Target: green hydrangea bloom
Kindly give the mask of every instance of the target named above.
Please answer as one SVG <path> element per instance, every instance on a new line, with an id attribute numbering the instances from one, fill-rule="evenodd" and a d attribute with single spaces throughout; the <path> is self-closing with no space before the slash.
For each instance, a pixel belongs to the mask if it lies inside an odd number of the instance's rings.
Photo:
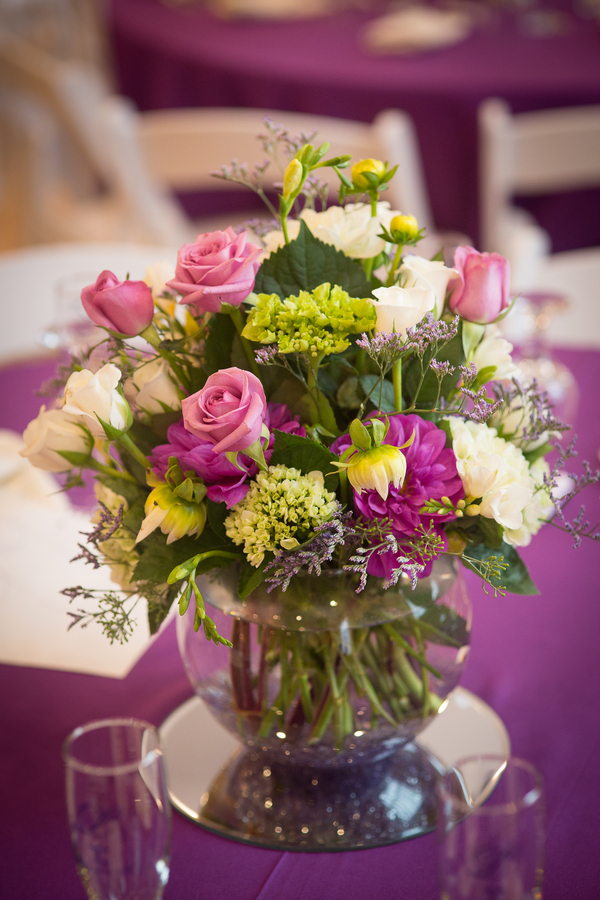
<path id="1" fill-rule="evenodd" d="M 301 291 L 298 297 L 292 295 L 283 300 L 276 294 L 258 294 L 255 307 L 249 312 L 243 336 L 253 341 L 266 344 L 277 343 L 281 353 L 303 352 L 314 357 L 343 352 L 349 345 L 348 335 L 372 330 L 375 326 L 376 314 L 373 304 L 365 298 L 353 298 L 339 286 L 331 287 L 330 283 L 323 283 L 311 292 Z"/>
<path id="2" fill-rule="evenodd" d="M 246 557 L 253 566 L 258 567 L 262 562 L 267 551 L 275 552 L 281 549 L 291 549 L 308 539 L 312 530 L 318 525 L 329 520 L 339 507 L 334 493 L 325 490 L 323 476 L 320 471 L 304 475 L 297 469 L 281 466 L 270 466 L 266 472 L 260 472 L 252 483 L 246 497 L 234 506 L 224 522 L 227 535 L 236 545 L 242 545 Z"/>

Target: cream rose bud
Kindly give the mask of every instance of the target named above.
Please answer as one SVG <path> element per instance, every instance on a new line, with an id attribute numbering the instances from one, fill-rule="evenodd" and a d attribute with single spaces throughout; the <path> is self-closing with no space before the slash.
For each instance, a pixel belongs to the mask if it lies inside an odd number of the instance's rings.
<path id="1" fill-rule="evenodd" d="M 405 289 L 419 287 L 433 290 L 436 298 L 435 309 L 435 315 L 436 319 L 441 316 L 449 283 L 459 277 L 458 270 L 446 267 L 442 261 L 431 261 L 425 258 L 414 255 L 410 255 L 404 258 L 403 265 L 399 268 L 400 282 Z"/>
<path id="2" fill-rule="evenodd" d="M 181 408 L 181 398 L 180 393 L 171 375 L 169 366 L 164 359 L 157 357 L 149 362 L 143 363 L 136 368 L 131 379 L 125 383 L 125 393 L 128 400 L 135 403 L 138 408 L 151 415 L 169 410 L 175 410 Z"/>
<path id="3" fill-rule="evenodd" d="M 120 370 L 114 364 L 106 364 L 95 373 L 85 369 L 73 373 L 68 380 L 65 389 L 65 402 L 63 408 L 64 412 L 76 417 L 86 426 L 94 437 L 105 439 L 106 435 L 98 417 L 118 430 L 125 431 L 131 420 L 131 413 L 127 401 L 116 389 L 121 376 Z"/>
<path id="4" fill-rule="evenodd" d="M 394 332 L 402 335 L 406 333 L 407 328 L 412 327 L 421 321 L 426 313 L 435 309 L 436 298 L 432 288 L 416 287 L 408 289 L 395 286 L 378 288 L 372 292 L 378 301 L 369 301 L 375 306 L 377 318 L 376 327 L 376 332 Z"/>
<path id="5" fill-rule="evenodd" d="M 20 451 L 20 455 L 28 459 L 37 468 L 52 472 L 64 472 L 74 467 L 58 451 L 74 452 L 89 455 L 93 446 L 93 440 L 90 434 L 75 418 L 70 416 L 62 409 L 47 410 L 42 406 L 37 417 L 28 424 L 22 436 L 26 446 Z"/>

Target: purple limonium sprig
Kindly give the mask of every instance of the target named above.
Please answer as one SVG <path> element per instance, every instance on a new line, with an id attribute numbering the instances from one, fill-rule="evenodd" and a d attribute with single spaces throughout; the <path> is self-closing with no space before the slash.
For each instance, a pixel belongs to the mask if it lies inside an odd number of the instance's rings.
<path id="1" fill-rule="evenodd" d="M 462 386 L 460 390 L 462 394 L 470 399 L 473 403 L 473 408 L 462 412 L 465 417 L 477 423 L 482 424 L 486 423 L 503 404 L 503 400 L 490 401 L 486 394 L 485 387 L 481 388 L 476 392 L 466 387 Z"/>
<path id="2" fill-rule="evenodd" d="M 81 532 L 86 535 L 88 543 L 92 544 L 97 547 L 98 544 L 110 538 L 123 524 L 123 518 L 124 504 L 120 505 L 115 515 L 108 509 L 104 503 L 98 500 L 99 512 L 99 520 L 94 531 L 89 533 Z"/>
<path id="3" fill-rule="evenodd" d="M 418 356 L 422 357 L 428 348 L 433 345 L 438 346 L 451 340 L 456 336 L 460 319 L 459 315 L 455 316 L 451 323 L 447 323 L 442 320 L 435 320 L 433 313 L 428 312 L 422 321 L 413 327 L 407 329 L 404 346 L 406 350 L 413 350 Z"/>
<path id="4" fill-rule="evenodd" d="M 255 351 L 255 359 L 258 364 L 266 366 L 275 364 L 275 359 L 279 353 L 279 344 L 273 344 Z"/>
<path id="5" fill-rule="evenodd" d="M 84 545 L 78 542 L 78 546 L 81 552 L 69 561 L 73 562 L 83 558 L 86 564 L 91 564 L 95 570 L 101 567 L 101 563 L 96 555 Z"/>
<path id="6" fill-rule="evenodd" d="M 407 349 L 404 344 L 404 337 L 398 333 L 380 332 L 371 337 L 364 333 L 356 341 L 356 345 L 361 349 L 365 351 L 370 358 L 374 360 L 380 369 L 385 373 L 394 364 Z"/>
<path id="7" fill-rule="evenodd" d="M 496 397 L 502 401 L 507 411 L 511 410 L 511 404 L 518 398 L 522 399 L 523 413 L 522 439 L 524 445 L 531 444 L 543 436 L 556 438 L 560 433 L 570 430 L 570 426 L 565 423 L 554 415 L 554 404 L 546 391 L 540 388 L 537 382 L 534 378 L 530 383 L 524 386 L 515 380 L 509 389 L 497 383 L 494 387 Z M 498 423 L 502 426 L 502 418 Z"/>
<path id="8" fill-rule="evenodd" d="M 433 358 L 430 363 L 430 367 L 439 379 L 440 379 L 447 375 L 454 374 L 455 368 L 448 360 L 441 361 Z"/>
<path id="9" fill-rule="evenodd" d="M 586 537 L 596 541 L 600 541 L 600 522 L 592 526 L 585 516 L 587 508 L 583 504 L 573 519 L 569 520 L 565 513 L 565 507 L 586 487 L 600 483 L 600 469 L 593 470 L 587 459 L 582 461 L 583 472 L 579 475 L 564 471 L 564 466 L 567 461 L 578 455 L 574 448 L 577 438 L 575 437 L 566 448 L 560 448 L 560 453 L 549 474 L 545 475 L 543 481 L 544 487 L 548 492 L 555 509 L 555 516 L 550 520 L 551 524 L 570 534 L 573 538 L 573 546 L 576 548 L 580 546 L 582 538 Z M 568 478 L 571 483 L 570 489 L 565 493 L 560 490 L 559 476 Z"/>
<path id="10" fill-rule="evenodd" d="M 288 551 L 283 550 L 277 553 L 273 561 L 265 567 L 265 572 L 273 571 L 272 575 L 266 579 L 268 592 L 276 588 L 286 591 L 292 578 L 305 568 L 309 574 L 320 575 L 324 564 L 332 559 L 336 549 L 345 543 L 347 535 L 346 523 L 351 517 L 352 513 L 345 513 L 334 517 L 329 521 L 315 527 L 313 537 L 306 543 Z"/>
<path id="11" fill-rule="evenodd" d="M 458 367 L 462 378 L 462 386 L 469 389 L 475 381 L 477 376 L 477 366 L 472 362 L 467 365 L 461 365 Z"/>

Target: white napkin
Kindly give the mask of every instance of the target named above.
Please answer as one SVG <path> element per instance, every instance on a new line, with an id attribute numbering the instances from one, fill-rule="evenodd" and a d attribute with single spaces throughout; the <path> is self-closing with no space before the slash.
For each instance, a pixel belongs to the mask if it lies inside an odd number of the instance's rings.
<path id="1" fill-rule="evenodd" d="M 363 31 L 363 41 L 367 49 L 375 53 L 409 53 L 433 49 L 459 42 L 468 36 L 473 27 L 473 17 L 465 10 L 445 10 L 421 6 L 414 6 L 391 12 L 368 22 Z"/>
<path id="2" fill-rule="evenodd" d="M 89 588 L 108 590 L 116 588 L 106 567 L 95 569 L 81 560 L 69 563 L 79 552 L 78 543 L 86 543 L 81 533 L 91 531 L 90 514 L 73 508 L 51 474 L 35 468 L 17 453 L 24 443 L 15 432 L 0 429 L 0 662 L 11 664 L 79 672 L 118 678 L 124 678 L 151 643 L 147 622 L 145 602 L 139 601 L 134 614 L 137 624 L 127 644 L 110 643 L 96 622 L 83 629 L 77 625 L 67 632 L 70 621 L 67 612 L 79 608 L 95 609 L 94 600 L 70 602 L 60 591 L 64 588 L 80 585 Z"/>

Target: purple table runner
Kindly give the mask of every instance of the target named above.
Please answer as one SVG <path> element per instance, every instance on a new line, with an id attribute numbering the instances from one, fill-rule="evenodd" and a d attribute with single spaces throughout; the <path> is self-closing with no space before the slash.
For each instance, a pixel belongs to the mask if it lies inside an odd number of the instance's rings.
<path id="1" fill-rule="evenodd" d="M 474 611 L 473 643 L 463 685 L 483 698 L 499 713 L 509 730 L 514 754 L 530 759 L 545 776 L 547 800 L 547 855 L 544 900 L 597 900 L 600 882 L 600 858 L 595 845 L 600 828 L 600 744 L 598 636 L 600 630 L 599 547 L 588 540 L 575 552 L 566 536 L 548 526 L 522 554 L 540 591 L 540 596 L 496 598 L 484 595 L 475 577 L 471 583 Z M 0 665 L 0 783 L 1 809 L 0 856 L 3 896 L 12 900 L 83 900 L 84 893 L 75 870 L 68 837 L 60 747 L 72 728 L 91 719 L 115 715 L 137 715 L 158 724 L 192 693 L 177 652 L 172 624 L 124 680 Z M 171 878 L 164 900 L 360 900 L 382 897 L 404 900 L 436 900 L 436 837 L 430 835 L 386 848 L 348 853 L 296 854 L 252 848 L 212 835 L 175 813 Z M 600 442 L 597 389 L 600 378 L 600 352 L 562 350 L 558 355 L 572 369 L 582 389 L 578 424 L 580 457 L 595 461 Z M 49 362 L 0 372 L 1 426 L 20 430 L 37 412 L 40 401 L 29 392 L 52 372 Z M 597 489 L 587 491 L 588 518 L 598 521 L 600 505 Z"/>

